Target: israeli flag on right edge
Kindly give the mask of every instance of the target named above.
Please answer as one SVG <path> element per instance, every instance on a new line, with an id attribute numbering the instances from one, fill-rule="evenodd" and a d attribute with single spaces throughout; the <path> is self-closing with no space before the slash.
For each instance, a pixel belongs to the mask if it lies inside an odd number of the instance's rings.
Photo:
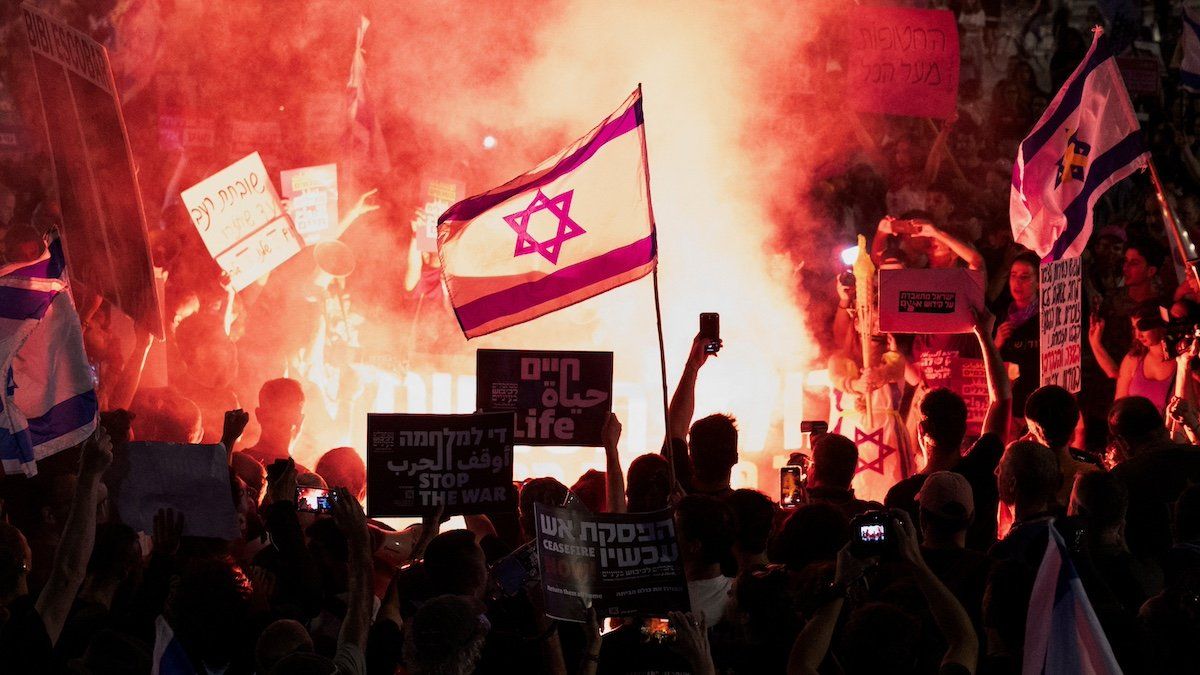
<path id="1" fill-rule="evenodd" d="M 1181 39 L 1182 57 L 1180 68 L 1180 83 L 1182 89 L 1196 93 L 1200 93 L 1200 18 L 1190 9 L 1185 8 L 1183 16 L 1183 34 Z"/>
<path id="2" fill-rule="evenodd" d="M 1070 673 L 1078 675 L 1120 675 L 1121 670 L 1070 558 L 1063 539 L 1052 523 L 1047 525 L 1048 535 L 1047 547 L 1037 573 L 1027 613 L 1022 675 Z"/>
<path id="3" fill-rule="evenodd" d="M 1149 152 L 1120 73 L 1109 38 L 1097 27 L 1087 56 L 1063 86 L 1030 133 L 1020 145 L 1013 173 L 1010 201 L 1010 219 L 1015 241 L 1033 250 L 1048 261 L 1079 256 L 1092 232 L 1093 205 L 1111 186 L 1148 164 Z"/>

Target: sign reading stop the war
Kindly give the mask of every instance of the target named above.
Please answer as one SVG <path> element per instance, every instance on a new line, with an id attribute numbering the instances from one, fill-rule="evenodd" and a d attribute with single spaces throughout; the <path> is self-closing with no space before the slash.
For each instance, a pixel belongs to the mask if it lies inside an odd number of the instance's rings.
<path id="1" fill-rule="evenodd" d="M 515 442 L 519 445 L 601 446 L 601 430 L 612 405 L 613 352 L 495 350 L 481 349 L 477 351 L 476 408 L 483 410 L 511 410 L 516 412 Z"/>
<path id="2" fill-rule="evenodd" d="M 446 515 L 486 513 L 514 509 L 512 485 L 513 413 L 479 413 L 466 415 L 372 414 L 367 415 L 367 462 L 368 515 L 374 517 L 420 516 L 442 506 Z"/>
<path id="3" fill-rule="evenodd" d="M 1043 264 L 1040 268 L 1039 301 L 1041 385 L 1058 385 L 1073 393 L 1079 393 L 1081 386 L 1081 339 L 1082 323 L 1081 300 L 1081 259 L 1076 257 Z"/>

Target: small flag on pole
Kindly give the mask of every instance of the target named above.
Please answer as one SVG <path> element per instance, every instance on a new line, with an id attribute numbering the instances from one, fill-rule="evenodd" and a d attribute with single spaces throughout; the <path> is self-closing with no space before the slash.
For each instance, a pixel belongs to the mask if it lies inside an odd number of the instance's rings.
<path id="1" fill-rule="evenodd" d="M 647 275 L 656 265 L 656 242 L 647 177 L 641 92 L 639 88 L 611 115 L 582 138 L 536 168 L 499 187 L 455 204 L 439 218 L 438 243 L 447 290 L 462 330 L 468 338 L 490 333 L 563 308 Z"/>
<path id="2" fill-rule="evenodd" d="M 347 85 L 349 120 L 347 144 L 351 158 L 379 174 L 386 174 L 391 168 L 387 146 L 367 82 L 366 52 L 364 45 L 371 21 L 361 15 L 356 37 L 356 44 L 349 79 Z"/>
<path id="3" fill-rule="evenodd" d="M 0 401 L 0 459 L 5 473 L 36 474 L 36 461 L 83 442 L 94 431 L 98 405 L 90 369 L 85 356 L 80 322 L 69 294 L 65 259 L 60 241 L 56 237 L 37 260 L 0 267 L 0 372 L 5 384 Z"/>
<path id="4" fill-rule="evenodd" d="M 1096 28 L 1094 40 L 1084 60 L 1065 83 L 1026 139 L 1021 142 L 1013 174 L 1010 202 L 1010 220 L 1015 240 L 1049 260 L 1079 256 L 1092 232 L 1093 204 L 1114 184 L 1147 165 L 1149 153 L 1112 50 L 1112 43 Z"/>
<path id="5" fill-rule="evenodd" d="M 1049 523 L 1047 547 L 1037 573 L 1027 614 L 1022 675 L 1037 675 L 1053 673 L 1071 673 L 1096 675 L 1121 673 L 1109 643 L 1067 552 L 1064 540 L 1053 525 Z"/>
<path id="6" fill-rule="evenodd" d="M 1180 78 L 1181 88 L 1196 93 L 1200 93 L 1200 15 L 1189 8 L 1185 8 L 1183 16 L 1183 33 L 1181 39 L 1182 59 L 1180 67 Z"/>

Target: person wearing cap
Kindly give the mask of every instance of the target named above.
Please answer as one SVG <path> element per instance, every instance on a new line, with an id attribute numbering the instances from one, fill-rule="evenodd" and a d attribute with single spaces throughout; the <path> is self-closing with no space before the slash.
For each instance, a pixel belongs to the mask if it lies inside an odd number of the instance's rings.
<path id="1" fill-rule="evenodd" d="M 963 475 L 950 471 L 935 471 L 927 477 L 917 495 L 919 526 L 922 538 L 921 552 L 926 563 L 942 583 L 948 587 L 967 611 L 979 637 L 983 638 L 981 609 L 992 562 L 984 553 L 966 548 L 967 531 L 975 516 L 974 494 L 971 485 Z"/>

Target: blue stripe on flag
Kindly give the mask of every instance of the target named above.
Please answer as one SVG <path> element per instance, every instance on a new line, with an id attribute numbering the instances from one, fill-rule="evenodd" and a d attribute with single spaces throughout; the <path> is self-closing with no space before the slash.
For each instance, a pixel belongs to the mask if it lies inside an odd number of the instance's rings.
<path id="1" fill-rule="evenodd" d="M 29 278 L 58 279 L 62 277 L 65 267 L 65 258 L 60 240 L 54 239 L 49 246 L 49 257 L 17 269 L 6 275 L 21 278 Z"/>
<path id="2" fill-rule="evenodd" d="M 88 391 L 67 399 L 57 404 L 41 416 L 27 419 L 27 428 L 14 432 L 0 427 L 0 459 L 27 462 L 33 461 L 33 447 L 59 437 L 87 425 L 94 419 L 98 409 L 98 401 L 94 391 Z"/>
<path id="3" fill-rule="evenodd" d="M 38 291 L 28 289 L 0 286 L 0 319 L 27 320 L 41 320 L 58 292 Z"/>
<path id="4" fill-rule="evenodd" d="M 1059 260 L 1083 230 L 1090 211 L 1089 200 L 1092 193 L 1104 182 L 1115 173 L 1135 161 L 1139 155 L 1145 153 L 1147 149 L 1144 137 L 1139 130 L 1130 134 L 1103 154 L 1096 158 L 1089 170 L 1082 190 L 1064 211 L 1067 227 L 1054 244 L 1048 259 Z"/>
<path id="5" fill-rule="evenodd" d="M 1107 59 L 1113 56 L 1109 41 L 1106 36 L 1102 35 L 1087 60 L 1064 91 L 1063 95 L 1053 113 L 1042 126 L 1038 127 L 1020 144 L 1020 158 L 1026 163 L 1035 155 L 1056 132 L 1065 120 L 1079 107 L 1088 76 Z"/>
<path id="6" fill-rule="evenodd" d="M 33 444 L 28 429 L 23 429 L 15 433 L 11 432 L 7 429 L 0 428 L 0 460 L 17 461 L 23 463 L 34 462 Z"/>

